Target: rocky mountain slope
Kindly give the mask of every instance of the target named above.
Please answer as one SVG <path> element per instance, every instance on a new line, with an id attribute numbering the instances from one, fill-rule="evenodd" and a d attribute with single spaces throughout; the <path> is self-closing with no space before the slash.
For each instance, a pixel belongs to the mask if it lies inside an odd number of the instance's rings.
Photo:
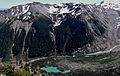
<path id="1" fill-rule="evenodd" d="M 115 9 L 116 10 L 120 10 L 120 0 L 105 0 L 101 2 L 101 4 L 104 8 Z"/>
<path id="2" fill-rule="evenodd" d="M 50 4 L 44 4 L 37 2 L 33 2 L 35 3 L 31 3 L 24 5 L 20 5 L 12 7 L 11 8 L 6 10 L 0 11 L 0 57 L 3 57 L 3 60 L 10 60 L 14 56 L 20 57 L 21 56 L 27 56 L 31 58 L 36 57 L 50 56 L 57 55 L 75 55 L 73 56 L 84 54 L 94 53 L 94 52 L 110 50 L 112 48 L 118 45 L 119 45 L 120 33 L 119 29 L 120 23 L 120 14 L 119 10 L 110 9 L 110 8 L 105 9 L 102 5 L 84 4 L 65 3 L 52 5 Z"/>

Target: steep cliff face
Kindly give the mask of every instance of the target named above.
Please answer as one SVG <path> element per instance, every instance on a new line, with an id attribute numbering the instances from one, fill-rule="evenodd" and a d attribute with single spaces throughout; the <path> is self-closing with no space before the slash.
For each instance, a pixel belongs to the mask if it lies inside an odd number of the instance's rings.
<path id="1" fill-rule="evenodd" d="M 93 52 L 102 51 L 108 50 L 116 45 L 120 44 L 119 43 L 118 33 L 119 35 L 118 31 L 117 33 L 119 26 L 119 21 L 120 21 L 119 17 L 119 13 L 118 9 L 117 11 L 113 9 L 105 8 L 100 5 L 98 5 L 82 4 L 64 3 L 65 4 L 51 6 L 51 8 L 49 8 L 53 11 L 49 11 L 52 13 L 53 21 L 54 23 L 55 21 L 54 27 L 55 25 L 55 31 L 56 43 L 58 52 L 62 53 L 63 54 L 67 54 L 71 55 L 76 54 L 84 54 Z"/>
<path id="2" fill-rule="evenodd" d="M 105 38 L 106 35 L 105 35 L 107 31 L 107 22 L 102 20 L 101 18 L 98 18 L 98 16 L 94 14 L 90 10 L 87 5 L 82 5 L 82 4 L 80 5 L 75 5 L 78 7 L 76 8 L 75 9 L 73 5 L 73 11 L 70 13 L 60 14 L 57 16 L 61 15 L 65 16 L 63 17 L 61 22 L 59 26 L 57 27 L 56 28 L 56 42 L 58 46 L 57 45 L 57 49 L 61 52 L 62 51 L 64 51 L 62 52 L 67 51 L 66 54 L 72 54 L 70 53 L 80 52 L 84 53 L 97 51 L 101 49 L 101 48 L 105 48 L 107 46 L 101 47 L 100 46 L 100 45 L 104 45 L 103 42 L 106 41 L 107 43 L 107 40 L 103 40 L 102 38 Z M 57 18 L 59 18 L 58 16 Z M 93 48 L 95 49 L 92 49 Z"/>
<path id="3" fill-rule="evenodd" d="M 20 56 L 25 55 L 31 57 L 38 57 L 56 55 L 54 54 L 61 55 L 72 55 L 95 52 L 98 51 L 104 51 L 118 44 L 119 44 L 119 23 L 118 23 L 120 20 L 118 11 L 102 8 L 99 4 L 98 6 L 94 5 L 82 4 L 64 3 L 60 5 L 54 4 L 55 5 L 44 4 L 36 2 L 24 5 L 15 6 L 7 10 L 1 11 L 0 12 L 0 57 L 4 57 L 5 59 L 9 57 L 10 58 L 12 54 L 19 57 Z"/>
<path id="4" fill-rule="evenodd" d="M 0 38 L 1 42 L 0 43 L 0 56 L 3 57 L 7 58 L 11 57 L 12 52 L 14 56 L 18 56 L 18 57 L 22 55 L 28 55 L 29 53 L 29 57 L 34 57 L 45 56 L 49 55 L 51 50 L 54 50 L 54 42 L 53 42 L 50 34 L 52 30 L 49 28 L 51 28 L 51 24 L 53 24 L 53 23 L 50 18 L 48 13 L 46 12 L 47 10 L 47 4 L 46 6 L 40 3 L 32 3 L 34 4 L 21 5 L 13 7 L 7 10 L 1 11 L 1 22 L 0 26 L 1 30 L 0 35 L 1 33 Z"/>

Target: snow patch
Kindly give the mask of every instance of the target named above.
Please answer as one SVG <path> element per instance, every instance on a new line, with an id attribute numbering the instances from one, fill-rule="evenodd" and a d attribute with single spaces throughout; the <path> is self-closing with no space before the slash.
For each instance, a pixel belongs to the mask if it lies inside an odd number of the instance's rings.
<path id="1" fill-rule="evenodd" d="M 26 13 L 29 15 L 31 15 L 31 12 Z"/>
<path id="2" fill-rule="evenodd" d="M 120 17 L 115 18 L 118 20 L 119 18 L 120 20 Z"/>
<path id="3" fill-rule="evenodd" d="M 0 14 L 2 17 L 3 15 L 4 14 Z"/>
<path id="4" fill-rule="evenodd" d="M 5 20 L 9 21 L 10 20 L 7 16 L 5 19 Z"/>
<path id="5" fill-rule="evenodd" d="M 119 21 L 117 26 L 120 27 L 120 23 Z"/>
<path id="6" fill-rule="evenodd" d="M 60 25 L 60 23 L 56 22 L 55 23 L 53 26 L 55 27 Z"/>
<path id="7" fill-rule="evenodd" d="M 28 16 L 28 20 L 29 19 L 32 17 Z"/>
<path id="8" fill-rule="evenodd" d="M 23 18 L 23 21 L 26 17 L 25 15 Z"/>
<path id="9" fill-rule="evenodd" d="M 31 6 L 26 5 L 21 7 L 23 8 L 22 13 L 23 14 L 25 14 L 27 11 L 28 13 L 28 11 L 30 7 Z"/>
<path id="10" fill-rule="evenodd" d="M 50 6 L 49 11 L 49 13 L 53 13 L 58 11 L 58 8 L 53 7 L 55 6 Z"/>
<path id="11" fill-rule="evenodd" d="M 99 9 L 100 12 L 102 12 L 102 9 Z"/>
<path id="12" fill-rule="evenodd" d="M 12 15 L 14 15 L 14 9 L 11 9 Z"/>
<path id="13" fill-rule="evenodd" d="M 6 21 L 7 20 L 10 18 L 6 17 Z"/>
<path id="14" fill-rule="evenodd" d="M 64 5 L 61 3 L 56 4 L 60 7 L 62 7 Z"/>
<path id="15" fill-rule="evenodd" d="M 11 13 L 12 12 L 15 10 L 11 9 Z"/>
<path id="16" fill-rule="evenodd" d="M 19 17 L 21 16 L 17 16 L 17 19 L 21 18 Z"/>
<path id="17" fill-rule="evenodd" d="M 76 55 L 71 56 L 74 57 L 76 57 Z"/>
<path id="18" fill-rule="evenodd" d="M 69 8 L 68 10 L 66 6 L 64 9 L 63 7 L 60 11 L 60 14 L 66 13 L 70 13 L 69 10 Z"/>
<path id="19" fill-rule="evenodd" d="M 17 7 L 17 13 L 14 15 L 17 16 L 19 15 L 19 7 L 17 5 L 16 9 Z M 14 14 L 13 12 L 12 14 Z"/>
<path id="20" fill-rule="evenodd" d="M 12 15 L 14 15 L 14 12 L 12 12 Z"/>
<path id="21" fill-rule="evenodd" d="M 17 16 L 18 16 L 18 12 L 14 15 Z"/>
<path id="22" fill-rule="evenodd" d="M 17 5 L 17 10 L 19 13 L 19 7 Z"/>
<path id="23" fill-rule="evenodd" d="M 32 17 L 28 16 L 25 16 L 24 15 L 23 20 L 28 20 Z"/>
<path id="24" fill-rule="evenodd" d="M 91 12 L 92 12 L 92 8 L 94 8 L 90 5 L 86 6 L 88 7 Z"/>

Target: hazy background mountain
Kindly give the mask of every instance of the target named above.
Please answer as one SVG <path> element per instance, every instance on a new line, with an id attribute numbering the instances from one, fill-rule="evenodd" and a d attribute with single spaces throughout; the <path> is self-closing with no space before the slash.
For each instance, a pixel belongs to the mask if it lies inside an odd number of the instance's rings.
<path id="1" fill-rule="evenodd" d="M 8 8 L 0 8 L 0 10 L 6 10 Z"/>

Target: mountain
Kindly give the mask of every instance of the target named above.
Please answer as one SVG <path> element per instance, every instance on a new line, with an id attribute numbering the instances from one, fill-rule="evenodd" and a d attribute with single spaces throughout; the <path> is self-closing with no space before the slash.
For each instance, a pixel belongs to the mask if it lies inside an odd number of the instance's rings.
<path id="1" fill-rule="evenodd" d="M 8 8 L 0 8 L 0 10 L 6 10 Z"/>
<path id="2" fill-rule="evenodd" d="M 105 8 L 111 9 L 120 10 L 120 1 L 118 0 L 105 0 L 101 2 L 101 5 Z"/>
<path id="3" fill-rule="evenodd" d="M 47 56 L 60 55 L 68 55 L 73 56 L 73 55 L 77 56 L 77 55 L 94 53 L 96 52 L 109 50 L 114 47 L 117 46 L 118 50 L 120 47 L 118 46 L 120 43 L 119 41 L 120 37 L 119 29 L 120 23 L 120 12 L 112 9 L 107 9 L 100 5 L 84 4 L 83 3 L 79 4 L 70 3 L 52 4 L 54 5 L 48 4 L 44 4 L 37 2 L 32 2 L 34 3 L 29 3 L 24 5 L 20 5 L 12 7 L 9 9 L 0 11 L 0 57 L 3 57 L 3 60 L 7 61 L 11 60 L 13 56 L 18 58 L 22 57 L 27 56 L 30 58 Z"/>

